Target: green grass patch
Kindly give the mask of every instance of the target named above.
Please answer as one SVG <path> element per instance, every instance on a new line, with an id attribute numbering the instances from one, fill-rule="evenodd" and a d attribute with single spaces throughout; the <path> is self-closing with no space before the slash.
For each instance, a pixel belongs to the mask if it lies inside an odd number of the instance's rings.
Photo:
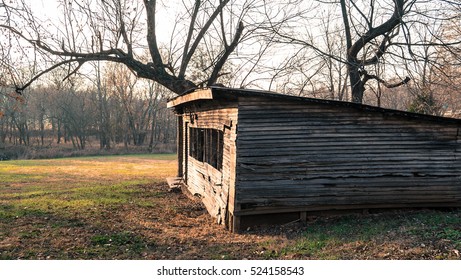
<path id="1" fill-rule="evenodd" d="M 48 212 L 38 209 L 30 209 L 30 208 L 19 205 L 13 205 L 9 204 L 7 205 L 0 205 L 0 220 L 4 222 L 11 222 L 12 220 L 24 217 L 39 217 L 46 216 Z"/>
<path id="2" fill-rule="evenodd" d="M 402 238 L 406 243 L 410 240 L 415 240 L 415 246 L 422 244 L 433 244 L 442 241 L 446 242 L 454 248 L 461 249 L 461 216 L 460 211 L 449 213 L 441 211 L 424 211 L 420 212 L 384 213 L 379 215 L 361 216 L 348 216 L 326 219 L 321 219 L 309 225 L 301 236 L 290 244 L 281 249 L 281 255 L 299 255 L 323 259 L 336 259 L 341 257 L 341 248 L 348 248 L 355 244 L 379 244 L 385 242 L 386 239 L 391 239 L 390 235 Z"/>
<path id="3" fill-rule="evenodd" d="M 461 250 L 461 214 L 459 210 L 452 212 L 438 212 L 420 213 L 412 216 L 410 219 L 411 224 L 408 225 L 408 231 L 410 235 L 421 237 L 427 240 L 444 240 L 451 243 L 459 250 Z"/>
<path id="4" fill-rule="evenodd" d="M 39 211 L 61 213 L 63 211 L 76 211 L 81 212 L 93 207 L 108 207 L 122 204 L 133 203 L 137 204 L 136 194 L 141 195 L 143 194 L 128 186 L 139 184 L 139 180 L 121 183 L 116 185 L 88 185 L 77 187 L 68 187 L 62 188 L 56 187 L 48 188 L 44 186 L 38 188 L 42 190 L 35 190 L 36 186 L 30 191 L 22 190 L 22 192 L 7 193 L 2 195 L 2 199 L 8 199 L 7 204 L 3 206 L 4 211 L 0 207 L 0 217 L 5 216 L 11 216 L 11 209 L 15 207 L 21 211 L 21 209 L 30 209 L 27 211 L 35 210 Z M 22 216 L 21 213 L 16 213 L 12 212 L 14 216 Z"/>
<path id="5" fill-rule="evenodd" d="M 93 255 L 98 258 L 109 258 L 106 256 L 116 256 L 116 258 L 133 259 L 141 258 L 143 251 L 152 249 L 156 246 L 155 242 L 149 241 L 134 233 L 126 231 L 114 232 L 107 234 L 102 234 L 94 235 L 91 239 L 91 247 L 87 248 L 86 249 L 88 255 Z"/>
<path id="6" fill-rule="evenodd" d="M 0 238 L 5 241 L 0 259 L 18 258 L 27 259 L 47 258 L 49 256 L 62 259 L 75 258 L 108 258 L 140 258 L 140 251 L 156 245 L 131 232 L 113 228 L 115 224 L 119 227 L 123 224 L 123 215 L 130 215 L 129 219 L 135 218 L 136 209 L 151 208 L 157 205 L 155 199 L 161 195 L 156 186 L 159 182 L 164 182 L 166 177 L 176 175 L 176 155 L 132 155 L 126 156 L 67 158 L 39 160 L 17 160 L 0 162 Z M 102 230 L 105 234 L 94 234 Z"/>
<path id="7" fill-rule="evenodd" d="M 330 220 L 321 220 L 309 226 L 304 234 L 305 238 L 315 240 L 321 243 L 328 243 L 332 240 L 339 240 L 344 242 L 357 241 L 368 241 L 392 229 L 399 225 L 399 221 L 386 216 L 368 217 L 363 216 L 359 218 L 355 216 L 345 216 Z"/>

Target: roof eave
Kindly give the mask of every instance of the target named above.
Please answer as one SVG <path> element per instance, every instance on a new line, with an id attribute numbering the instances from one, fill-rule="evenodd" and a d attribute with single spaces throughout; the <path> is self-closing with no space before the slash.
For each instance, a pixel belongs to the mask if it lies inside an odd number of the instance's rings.
<path id="1" fill-rule="evenodd" d="M 178 106 L 186 103 L 195 101 L 200 100 L 209 100 L 213 99 L 213 96 L 212 89 L 206 88 L 208 89 L 203 89 L 197 90 L 187 94 L 175 97 L 167 102 L 167 108 L 170 108 Z"/>

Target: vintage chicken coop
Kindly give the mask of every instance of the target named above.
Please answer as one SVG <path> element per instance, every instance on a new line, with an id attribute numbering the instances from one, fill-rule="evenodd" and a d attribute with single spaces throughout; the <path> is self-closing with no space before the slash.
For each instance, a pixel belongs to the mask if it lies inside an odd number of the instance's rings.
<path id="1" fill-rule="evenodd" d="M 178 117 L 178 178 L 191 193 L 201 198 L 209 213 L 234 232 L 258 223 L 303 220 L 310 214 L 319 211 L 383 208 L 434 207 L 457 207 L 461 205 L 461 120 L 405 112 L 345 102 L 304 98 L 259 91 L 215 87 L 191 92 L 168 101 L 168 107 L 173 108 Z"/>

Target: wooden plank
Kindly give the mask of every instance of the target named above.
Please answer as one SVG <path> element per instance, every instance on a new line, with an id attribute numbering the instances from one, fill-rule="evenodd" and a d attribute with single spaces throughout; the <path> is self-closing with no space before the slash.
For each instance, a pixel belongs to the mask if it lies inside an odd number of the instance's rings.
<path id="1" fill-rule="evenodd" d="M 235 217 L 239 217 L 251 215 L 271 214 L 278 213 L 284 213 L 305 211 L 309 213 L 310 212 L 318 211 L 339 210 L 366 209 L 389 209 L 419 207 L 432 207 L 436 208 L 459 207 L 461 206 L 461 202 L 457 202 L 447 203 L 446 202 L 440 203 L 435 202 L 427 203 L 398 203 L 372 204 L 357 204 L 351 205 L 351 204 L 326 205 L 293 206 L 289 207 L 263 207 L 255 209 L 244 209 L 234 212 Z"/>
<path id="2" fill-rule="evenodd" d="M 260 199 L 269 200 L 272 198 L 286 198 L 284 199 L 299 198 L 318 197 L 322 198 L 328 196 L 345 196 L 368 195 L 373 196 L 383 194 L 417 194 L 415 195 L 426 194 L 434 195 L 441 194 L 448 194 L 461 196 L 461 189 L 453 188 L 449 181 L 445 182 L 438 182 L 431 185 L 413 185 L 409 186 L 404 184 L 398 185 L 391 187 L 383 185 L 382 181 L 380 186 L 368 187 L 371 185 L 342 185 L 340 184 L 335 187 L 330 187 L 323 185 L 304 186 L 304 188 L 297 186 L 288 186 L 282 191 L 279 189 L 270 188 L 250 189 L 248 188 L 237 191 L 243 193 L 242 201 L 247 200 L 246 202 L 256 201 L 253 199 Z"/>
<path id="3" fill-rule="evenodd" d="M 408 168 L 403 169 L 398 167 L 391 169 L 377 166 L 373 168 L 359 167 L 357 169 L 351 168 L 343 168 L 339 171 L 336 167 L 333 171 L 330 168 L 321 170 L 320 169 L 312 170 L 300 170 L 292 171 L 280 170 L 278 169 L 271 172 L 270 170 L 262 171 L 255 169 L 248 172 L 244 171 L 240 171 L 239 181 L 243 182 L 246 181 L 256 181 L 258 180 L 271 181 L 277 178 L 284 179 L 308 178 L 312 179 L 323 178 L 339 178 L 355 176 L 360 176 L 364 178 L 376 177 L 385 175 L 388 176 L 415 177 L 425 177 L 429 178 L 432 176 L 458 176 L 460 168 L 459 166 L 443 170 L 434 170 L 429 165 L 423 168 L 415 168 L 408 170 Z"/>
<path id="4" fill-rule="evenodd" d="M 238 190 L 245 190 L 253 188 L 261 189 L 266 186 L 270 186 L 274 188 L 286 188 L 289 186 L 316 186 L 314 185 L 323 186 L 354 186 L 359 184 L 364 185 L 390 186 L 423 185 L 429 185 L 431 184 L 435 186 L 439 181 L 444 182 L 449 182 L 453 183 L 460 180 L 459 175 L 455 175 L 439 177 L 434 176 L 420 177 L 409 177 L 388 176 L 368 177 L 357 174 L 355 176 L 334 178 L 334 177 L 323 177 L 309 179 L 309 178 L 304 179 L 300 177 L 297 179 L 275 178 L 274 180 L 261 181 L 263 180 L 249 181 L 239 181 L 239 185 Z"/>
<path id="5" fill-rule="evenodd" d="M 252 201 L 251 206 L 243 209 L 256 209 L 266 207 L 278 207 L 282 208 L 287 207 L 296 207 L 321 206 L 319 205 L 325 206 L 329 205 L 332 210 L 335 205 L 343 205 L 347 204 L 352 205 L 375 204 L 409 204 L 413 203 L 418 204 L 428 203 L 426 204 L 434 203 L 461 204 L 461 196 L 451 197 L 446 195 L 434 196 L 424 196 L 406 195 L 408 196 L 401 195 L 397 197 L 392 195 L 386 196 L 382 195 L 374 197 L 370 198 L 369 196 L 357 196 L 353 197 L 339 196 L 323 197 L 323 199 L 308 198 L 304 198 L 301 200 L 289 199 L 291 200 L 273 199 L 269 201 L 261 199 L 257 201 Z M 245 205 L 244 201 L 241 205 Z"/>
<path id="6" fill-rule="evenodd" d="M 167 108 L 171 108 L 188 102 L 202 100 L 208 100 L 213 99 L 213 95 L 211 90 L 209 89 L 204 89 L 200 90 L 197 90 L 191 93 L 184 95 L 177 96 L 176 98 L 172 99 L 168 102 L 167 103 Z"/>
<path id="7" fill-rule="evenodd" d="M 399 159 L 398 155 L 392 158 L 384 156 L 380 158 L 375 157 L 363 158 L 359 158 L 354 162 L 354 158 L 346 156 L 342 158 L 338 155 L 335 157 L 322 157 L 320 153 L 316 159 L 315 154 L 309 155 L 295 155 L 280 157 L 282 156 L 266 157 L 263 156 L 259 157 L 241 157 L 238 162 L 242 164 L 250 165 L 261 164 L 259 165 L 273 166 L 275 169 L 278 166 L 291 164 L 308 166 L 309 164 L 313 165 L 334 167 L 340 164 L 343 165 L 356 165 L 355 162 L 359 162 L 362 164 L 368 164 L 379 163 L 388 164 L 391 162 L 405 164 L 419 164 L 414 160 L 422 160 L 434 162 L 435 164 L 440 163 L 452 164 L 459 163 L 458 157 L 454 156 L 442 157 L 444 156 L 433 156 L 429 155 L 424 157 L 406 157 Z"/>
<path id="8" fill-rule="evenodd" d="M 183 181 L 182 177 L 169 177 L 167 178 L 166 179 L 167 183 L 169 186 L 170 190 L 175 191 L 176 191 L 180 190 L 183 183 Z"/>
<path id="9" fill-rule="evenodd" d="M 283 157 L 293 156 L 307 158 L 309 158 L 311 162 L 325 160 L 334 162 L 346 160 L 347 161 L 380 161 L 378 160 L 387 161 L 401 161 L 424 160 L 439 160 L 452 161 L 456 159 L 460 154 L 453 149 L 441 150 L 437 150 L 433 147 L 428 146 L 421 150 L 414 150 L 414 151 L 406 149 L 393 149 L 389 146 L 387 150 L 381 149 L 382 153 L 375 152 L 373 149 L 366 150 L 360 149 L 349 149 L 351 150 L 333 149 L 333 148 L 326 152 L 324 152 L 320 149 L 316 150 L 300 148 L 298 149 L 275 149 L 247 150 L 241 152 L 241 158 L 252 158 L 257 157 L 257 159 L 264 162 L 264 158 Z M 256 159 L 252 161 L 256 163 Z M 353 153 L 354 150 L 358 153 Z M 294 164 L 297 161 L 293 160 Z"/>

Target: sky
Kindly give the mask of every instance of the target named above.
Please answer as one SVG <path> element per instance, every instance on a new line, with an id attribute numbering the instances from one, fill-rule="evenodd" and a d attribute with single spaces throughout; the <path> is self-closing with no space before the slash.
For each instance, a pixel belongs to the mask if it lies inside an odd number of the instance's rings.
<path id="1" fill-rule="evenodd" d="M 45 17 L 53 20 L 57 19 L 58 13 L 58 4 L 56 0 L 27 0 L 27 1 L 31 7 L 32 11 L 41 17 Z"/>
<path id="2" fill-rule="evenodd" d="M 35 15 L 36 15 L 43 19 L 48 19 L 55 23 L 58 23 L 60 13 L 59 8 L 59 0 L 25 0 L 30 6 Z M 174 15 L 170 15 L 162 18 L 156 22 L 159 26 L 158 31 L 158 36 L 161 40 L 167 42 L 170 38 L 171 34 L 174 23 L 171 21 L 174 19 Z M 174 6 L 171 1 L 167 4 L 170 6 L 169 10 L 174 12 Z M 137 1 L 139 0 L 132 0 Z"/>

